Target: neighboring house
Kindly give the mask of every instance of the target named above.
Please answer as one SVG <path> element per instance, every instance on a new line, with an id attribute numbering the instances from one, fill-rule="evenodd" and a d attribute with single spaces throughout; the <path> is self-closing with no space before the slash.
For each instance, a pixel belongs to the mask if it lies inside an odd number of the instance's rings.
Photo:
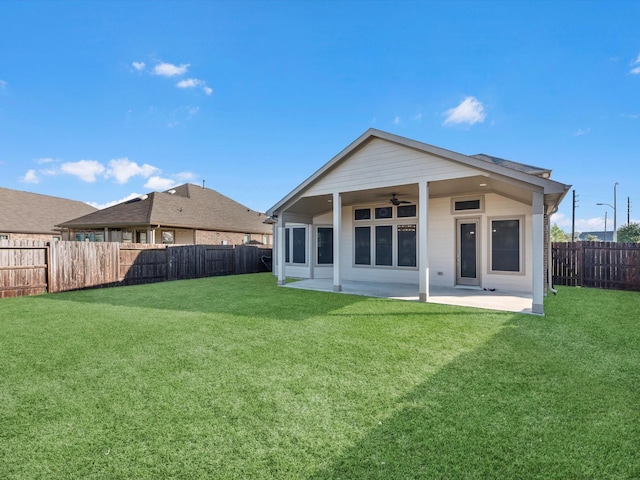
<path id="1" fill-rule="evenodd" d="M 549 216 L 555 212 L 570 186 L 549 179 L 552 171 L 484 155 L 467 156 L 371 128 L 266 212 L 275 223 L 274 270 L 280 284 L 284 284 L 287 277 L 332 279 L 334 290 L 341 291 L 343 281 L 368 281 L 418 285 L 420 301 L 429 301 L 429 285 L 448 287 L 461 286 L 531 293 L 533 313 L 543 313 L 543 299 L 550 266 Z"/>
<path id="2" fill-rule="evenodd" d="M 154 192 L 59 224 L 68 233 L 71 239 L 82 241 L 163 244 L 271 244 L 272 231 L 271 227 L 263 223 L 267 217 L 262 213 L 254 211 L 215 191 L 192 184 L 185 184 L 163 192 Z"/>
<path id="3" fill-rule="evenodd" d="M 0 220 L 0 240 L 20 240 L 25 239 L 49 241 L 64 239 L 61 230 L 56 225 L 67 220 L 96 211 L 95 208 L 83 202 L 0 187 L 0 203 L 1 207 Z"/>
<path id="4" fill-rule="evenodd" d="M 596 241 L 602 241 L 613 242 L 613 231 L 593 231 L 589 232 L 583 232 L 578 235 L 578 241 L 584 241 L 588 239 L 588 238 L 592 238 Z"/>

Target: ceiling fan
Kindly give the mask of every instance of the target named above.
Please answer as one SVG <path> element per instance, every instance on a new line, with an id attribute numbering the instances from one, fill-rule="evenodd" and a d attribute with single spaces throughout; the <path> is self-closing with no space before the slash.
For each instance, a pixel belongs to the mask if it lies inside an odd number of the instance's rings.
<path id="1" fill-rule="evenodd" d="M 392 196 L 390 200 L 389 201 L 395 206 L 397 206 L 401 204 L 407 204 L 412 203 L 409 201 L 396 199 L 396 193 L 392 193 Z"/>

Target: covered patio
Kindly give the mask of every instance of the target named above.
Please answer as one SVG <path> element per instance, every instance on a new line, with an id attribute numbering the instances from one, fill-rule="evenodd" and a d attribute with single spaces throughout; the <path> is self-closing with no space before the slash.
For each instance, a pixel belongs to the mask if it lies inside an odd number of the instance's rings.
<path id="1" fill-rule="evenodd" d="M 532 295 L 517 292 L 484 290 L 483 288 L 430 286 L 428 303 L 471 307 L 485 309 L 532 314 Z M 344 281 L 340 293 L 345 294 L 413 301 L 419 301 L 418 284 L 409 284 L 351 281 Z M 335 292 L 332 279 L 303 279 L 287 283 L 283 287 L 318 291 Z"/>

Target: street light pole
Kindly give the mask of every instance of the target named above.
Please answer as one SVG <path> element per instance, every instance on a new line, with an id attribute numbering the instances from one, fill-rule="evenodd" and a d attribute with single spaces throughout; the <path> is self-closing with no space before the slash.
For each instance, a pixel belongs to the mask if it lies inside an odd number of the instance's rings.
<path id="1" fill-rule="evenodd" d="M 614 229 L 616 229 L 615 228 L 616 208 L 612 205 L 607 203 L 596 203 L 596 205 L 603 206 L 607 206 L 611 207 L 614 211 Z M 606 227 L 607 211 L 605 211 L 605 242 L 606 240 Z M 613 235 L 613 241 L 616 241 L 615 230 L 614 230 Z"/>

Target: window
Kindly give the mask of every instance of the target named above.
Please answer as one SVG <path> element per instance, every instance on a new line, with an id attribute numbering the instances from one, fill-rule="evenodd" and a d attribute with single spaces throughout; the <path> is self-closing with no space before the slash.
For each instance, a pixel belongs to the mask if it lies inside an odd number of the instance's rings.
<path id="1" fill-rule="evenodd" d="M 104 242 L 105 240 L 104 231 L 100 232 L 95 232 L 95 237 L 94 237 L 96 242 Z"/>
<path id="2" fill-rule="evenodd" d="M 367 208 L 363 208 L 365 209 L 355 209 L 355 213 L 354 216 L 355 220 L 370 220 L 371 218 L 371 209 Z"/>
<path id="3" fill-rule="evenodd" d="M 306 227 L 295 227 L 293 228 L 285 228 L 285 263 L 291 263 L 306 264 Z"/>
<path id="4" fill-rule="evenodd" d="M 319 227 L 317 231 L 317 264 L 322 265 L 333 264 L 333 228 L 329 227 Z"/>
<path id="5" fill-rule="evenodd" d="M 417 217 L 417 205 L 407 205 L 376 207 L 369 209 L 354 209 L 355 212 L 366 211 L 367 215 L 356 213 L 356 218 L 360 218 L 365 225 L 355 225 L 354 230 L 354 266 L 402 267 L 408 267 L 413 268 L 417 267 L 417 227 L 416 223 L 406 224 L 400 219 Z M 367 216 L 373 209 L 374 218 L 372 219 Z"/>
<path id="6" fill-rule="evenodd" d="M 382 266 L 390 266 L 394 263 L 392 258 L 393 252 L 392 248 L 393 226 L 376 226 L 375 229 L 376 234 L 375 251 L 375 264 Z"/>
<path id="7" fill-rule="evenodd" d="M 392 207 L 378 207 L 380 208 L 375 208 L 375 218 L 378 219 L 385 219 L 392 218 L 393 216 L 393 211 Z"/>
<path id="8" fill-rule="evenodd" d="M 504 220 L 491 220 L 491 270 L 499 272 L 520 272 L 521 254 L 521 250 L 520 219 L 508 219 Z"/>
<path id="9" fill-rule="evenodd" d="M 417 267 L 416 258 L 416 248 L 417 244 L 416 239 L 416 227 L 415 223 L 410 225 L 398 225 L 397 230 L 398 246 L 397 244 L 398 254 L 398 266 L 411 267 Z"/>
<path id="10" fill-rule="evenodd" d="M 250 241 L 250 234 L 244 234 L 243 239 L 243 244 L 248 244 Z"/>
<path id="11" fill-rule="evenodd" d="M 417 212 L 416 205 L 403 205 L 397 207 L 397 217 L 400 218 L 415 217 L 417 216 Z"/>
<path id="12" fill-rule="evenodd" d="M 174 244 L 175 238 L 175 236 L 174 231 L 162 231 L 161 235 L 163 244 Z M 131 232 L 122 231 L 123 237 L 123 242 L 126 242 L 125 237 L 126 239 L 127 233 L 130 239 Z"/>
<path id="13" fill-rule="evenodd" d="M 452 198 L 452 213 L 461 212 L 480 212 L 484 211 L 484 199 L 482 195 L 478 197 L 472 197 Z"/>
<path id="14" fill-rule="evenodd" d="M 4 234 L 0 234 L 0 240 L 8 240 L 9 236 L 8 238 L 8 235 Z"/>
<path id="15" fill-rule="evenodd" d="M 122 243 L 132 243 L 133 241 L 133 234 L 131 231 L 123 230 L 122 233 Z M 173 232 L 162 232 L 162 235 L 163 243 L 173 243 Z M 165 241 L 165 235 L 171 235 L 171 241 Z"/>
<path id="16" fill-rule="evenodd" d="M 269 243 L 269 235 L 265 235 L 267 234 L 263 235 L 263 242 L 262 240 L 263 245 L 268 245 Z"/>
<path id="17" fill-rule="evenodd" d="M 355 227 L 355 265 L 371 265 L 371 227 L 368 226 L 364 227 Z"/>
<path id="18" fill-rule="evenodd" d="M 302 264 L 306 263 L 305 246 L 306 228 L 293 228 L 292 231 L 293 232 L 292 239 L 292 253 L 293 263 L 298 263 Z"/>

